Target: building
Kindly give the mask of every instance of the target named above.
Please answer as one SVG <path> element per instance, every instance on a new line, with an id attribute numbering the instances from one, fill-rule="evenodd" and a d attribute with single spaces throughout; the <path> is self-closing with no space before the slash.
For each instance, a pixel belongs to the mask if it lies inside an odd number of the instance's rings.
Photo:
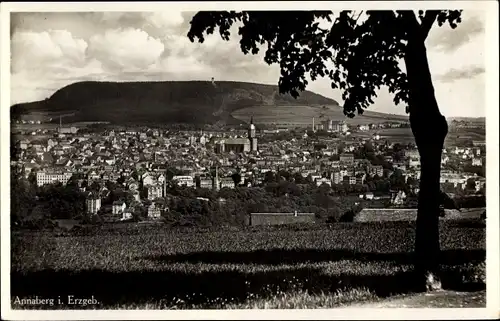
<path id="1" fill-rule="evenodd" d="M 331 132 L 338 132 L 343 133 L 347 131 L 348 129 L 347 124 L 343 121 L 334 121 L 333 119 L 330 119 L 323 121 L 315 128 L 325 130 Z"/>
<path id="2" fill-rule="evenodd" d="M 213 178 L 212 185 L 212 189 L 216 191 L 219 191 L 220 187 L 220 185 L 218 173 L 218 167 L 216 167 L 215 170 L 215 177 Z"/>
<path id="3" fill-rule="evenodd" d="M 340 162 L 342 163 L 349 164 L 353 164 L 354 162 L 354 155 L 352 154 L 341 154 L 340 157 Z"/>
<path id="4" fill-rule="evenodd" d="M 474 180 L 475 188 L 476 191 L 480 191 L 482 187 L 483 188 L 484 188 L 486 183 L 486 179 L 482 177 L 479 177 Z"/>
<path id="5" fill-rule="evenodd" d="M 473 140 L 472 142 L 474 147 L 485 146 L 486 146 L 486 142 L 484 141 L 475 141 Z"/>
<path id="6" fill-rule="evenodd" d="M 121 220 L 127 220 L 132 219 L 133 216 L 132 213 L 124 211 L 122 214 L 122 216 Z"/>
<path id="7" fill-rule="evenodd" d="M 222 178 L 220 181 L 220 188 L 227 188 L 234 189 L 235 187 L 234 180 L 230 177 L 225 177 L 227 178 Z"/>
<path id="8" fill-rule="evenodd" d="M 213 185 L 212 179 L 208 178 L 200 178 L 198 181 L 198 188 L 201 188 L 212 189 Z"/>
<path id="9" fill-rule="evenodd" d="M 228 152 L 239 153 L 250 152 L 251 148 L 251 144 L 249 139 L 247 138 L 229 138 L 222 142 L 224 145 L 223 151 Z"/>
<path id="10" fill-rule="evenodd" d="M 300 213 L 294 212 L 296 213 L 251 213 L 250 218 L 249 225 L 254 226 L 258 226 L 281 225 L 291 224 L 306 223 L 315 223 L 315 213 Z"/>
<path id="11" fill-rule="evenodd" d="M 66 185 L 69 180 L 72 176 L 72 173 L 67 171 L 49 170 L 44 170 L 46 171 L 41 171 L 37 172 L 36 178 L 38 186 L 42 186 L 48 184 L 53 184 L 57 182 L 64 184 L 62 185 Z"/>
<path id="12" fill-rule="evenodd" d="M 333 132 L 337 132 L 344 133 L 348 131 L 348 126 L 344 121 L 341 121 L 337 122 L 332 122 L 332 123 L 331 127 Z"/>
<path id="13" fill-rule="evenodd" d="M 354 176 L 344 176 L 343 178 L 343 182 L 348 184 L 351 185 L 355 185 L 357 182 L 357 178 Z"/>
<path id="14" fill-rule="evenodd" d="M 482 159 L 480 158 L 476 158 L 476 157 L 472 159 L 472 166 L 482 166 Z"/>
<path id="15" fill-rule="evenodd" d="M 151 185 L 147 187 L 147 198 L 150 200 L 154 200 L 158 198 L 161 198 L 163 194 L 163 188 L 161 185 L 157 184 L 158 185 Z"/>
<path id="16" fill-rule="evenodd" d="M 331 174 L 331 177 L 333 184 L 339 184 L 341 183 L 343 179 L 343 175 L 339 172 L 335 172 Z"/>
<path id="17" fill-rule="evenodd" d="M 124 201 L 114 201 L 112 205 L 112 214 L 118 215 L 123 214 L 126 208 L 126 205 Z"/>
<path id="18" fill-rule="evenodd" d="M 320 178 L 316 179 L 316 184 L 317 186 L 321 186 L 322 184 L 326 184 L 330 186 L 331 186 L 332 182 L 330 179 L 324 178 Z"/>
<path id="19" fill-rule="evenodd" d="M 408 161 L 408 166 L 411 168 L 416 168 L 420 167 L 421 163 L 420 165 L 420 158 L 410 158 Z"/>
<path id="20" fill-rule="evenodd" d="M 252 116 L 248 130 L 248 138 L 239 137 L 241 138 L 230 138 L 223 140 L 219 140 L 215 145 L 215 153 L 223 153 L 227 152 L 240 153 L 254 152 L 258 150 L 258 147 L 256 135 L 256 129 L 253 123 L 253 118 Z"/>
<path id="21" fill-rule="evenodd" d="M 406 195 L 404 191 L 401 190 L 397 192 L 393 192 L 391 196 L 391 203 L 395 205 L 403 205 L 406 198 Z"/>
<path id="22" fill-rule="evenodd" d="M 86 200 L 86 202 L 87 212 L 93 214 L 97 214 L 101 207 L 101 199 L 98 197 L 93 196 L 89 196 Z"/>
<path id="23" fill-rule="evenodd" d="M 144 173 L 142 176 L 142 180 L 143 186 L 147 186 L 152 185 L 155 183 L 155 178 L 149 173 Z"/>
<path id="24" fill-rule="evenodd" d="M 383 177 L 383 166 L 379 165 L 375 165 L 373 166 L 369 166 L 368 169 L 368 174 L 371 176 L 375 176 L 375 175 L 379 177 Z"/>
<path id="25" fill-rule="evenodd" d="M 248 132 L 248 138 L 250 142 L 250 151 L 255 152 L 257 151 L 257 146 L 256 129 L 255 125 L 253 123 L 253 115 L 251 118 L 249 127 Z"/>
<path id="26" fill-rule="evenodd" d="M 161 208 L 154 203 L 149 206 L 148 207 L 148 218 L 155 219 L 157 219 L 161 217 Z"/>
<path id="27" fill-rule="evenodd" d="M 179 175 L 173 177 L 173 181 L 178 183 L 177 184 L 180 186 L 193 187 L 194 185 L 194 180 L 192 176 L 186 175 Z"/>
<path id="28" fill-rule="evenodd" d="M 420 155 L 418 151 L 419 150 L 413 149 L 411 150 L 406 150 L 405 153 L 405 157 L 407 157 L 409 159 L 420 159 Z"/>
<path id="29" fill-rule="evenodd" d="M 451 174 L 441 174 L 440 179 L 440 183 L 443 184 L 449 183 L 453 184 L 454 187 L 458 187 L 456 186 L 461 185 L 467 182 L 467 179 L 463 175 L 450 173 Z"/>
<path id="30" fill-rule="evenodd" d="M 357 176 L 356 174 L 355 180 L 356 178 L 356 183 L 354 184 L 362 185 L 364 184 L 366 176 L 362 174 L 358 174 Z"/>
<path id="31" fill-rule="evenodd" d="M 78 132 L 78 128 L 74 127 L 59 127 L 58 130 L 59 133 L 62 134 L 76 134 Z"/>

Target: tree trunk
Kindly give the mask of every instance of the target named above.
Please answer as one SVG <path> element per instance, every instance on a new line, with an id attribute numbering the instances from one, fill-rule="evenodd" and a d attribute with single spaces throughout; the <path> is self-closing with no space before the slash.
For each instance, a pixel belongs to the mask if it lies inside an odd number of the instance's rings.
<path id="1" fill-rule="evenodd" d="M 439 277 L 439 256 L 440 252 L 439 229 L 440 183 L 441 157 L 444 141 L 448 131 L 446 119 L 440 112 L 435 96 L 425 48 L 424 40 L 416 38 L 408 42 L 405 58 L 409 89 L 409 102 L 410 122 L 420 156 L 421 169 L 420 188 L 418 199 L 418 210 L 416 226 L 415 261 L 415 270 L 419 279 L 418 284 L 422 286 L 422 290 L 436 290 L 441 288 Z"/>

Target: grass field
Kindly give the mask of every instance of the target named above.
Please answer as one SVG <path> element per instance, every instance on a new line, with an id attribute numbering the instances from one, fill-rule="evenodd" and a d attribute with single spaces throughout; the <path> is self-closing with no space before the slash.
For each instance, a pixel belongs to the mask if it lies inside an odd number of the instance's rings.
<path id="1" fill-rule="evenodd" d="M 191 308 L 328 308 L 366 300 L 375 301 L 389 296 L 413 292 L 415 285 L 411 270 L 414 229 L 413 223 L 346 223 L 318 227 L 250 228 L 245 230 L 203 231 L 167 230 L 161 226 L 145 226 L 133 225 L 125 229 L 101 228 L 83 235 L 58 235 L 53 232 L 13 232 L 12 237 L 12 298 L 33 296 L 52 297 L 65 297 L 70 294 L 80 298 L 94 298 L 99 302 L 97 306 L 62 306 L 38 308 L 119 308 L 123 309 L 146 308 L 184 309 Z M 460 222 L 441 222 L 443 282 L 445 288 L 461 290 L 484 289 L 485 235 L 484 223 L 478 221 Z M 13 305 L 14 309 L 27 307 Z"/>
<path id="2" fill-rule="evenodd" d="M 407 144 L 411 142 L 415 143 L 414 137 L 412 132 L 410 128 L 384 128 L 386 129 L 381 129 L 365 131 L 359 131 L 351 135 L 354 137 L 367 138 L 371 138 L 375 134 L 380 135 L 380 140 L 384 141 L 386 140 L 390 142 Z M 445 140 L 445 146 L 451 146 L 462 145 L 465 143 L 469 143 L 473 140 L 478 140 L 480 141 L 485 140 L 485 134 L 476 132 L 472 129 L 461 129 L 451 132 L 449 132 Z"/>
<path id="3" fill-rule="evenodd" d="M 248 121 L 253 116 L 255 123 L 260 124 L 283 123 L 288 123 L 297 124 L 297 126 L 312 126 L 312 120 L 313 116 L 317 125 L 323 120 L 330 118 L 338 121 L 343 120 L 350 125 L 354 125 L 374 123 L 380 123 L 388 121 L 400 121 L 407 120 L 406 116 L 384 114 L 367 111 L 362 115 L 357 115 L 353 118 L 349 118 L 344 115 L 342 108 L 336 105 L 326 107 L 318 106 L 256 106 L 240 109 L 233 112 L 232 116 L 243 121 Z"/>

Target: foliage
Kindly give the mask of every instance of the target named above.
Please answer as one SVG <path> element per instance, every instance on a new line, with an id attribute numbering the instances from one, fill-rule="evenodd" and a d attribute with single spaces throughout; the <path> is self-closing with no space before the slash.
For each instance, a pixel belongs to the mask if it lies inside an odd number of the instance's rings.
<path id="1" fill-rule="evenodd" d="M 418 16 L 412 11 L 366 11 L 366 19 L 358 20 L 363 12 L 345 10 L 332 20 L 332 11 L 245 11 L 241 12 L 227 11 L 211 12 L 207 11 L 199 12 L 193 17 L 188 37 L 192 41 L 204 42 L 205 36 L 213 33 L 217 27 L 222 40 L 230 40 L 230 28 L 237 22 L 242 23 L 238 30 L 242 52 L 256 54 L 260 51 L 262 44 L 267 46 L 264 61 L 269 64 L 279 64 L 281 72 L 279 83 L 280 93 L 289 93 L 294 97 L 298 97 L 308 84 L 307 75 L 313 81 L 319 77 L 328 77 L 331 81 L 332 88 L 340 88 L 344 102 L 344 113 L 351 118 L 356 111 L 360 114 L 372 103 L 378 89 L 382 86 L 387 86 L 393 95 L 395 104 L 402 102 L 408 103 L 409 93 L 406 74 L 401 68 L 399 62 L 405 58 L 407 43 L 418 35 L 425 39 L 435 20 L 440 27 L 446 22 L 454 29 L 461 20 L 461 10 L 442 11 L 430 10 L 425 12 L 419 11 Z M 322 18 L 333 24 L 330 29 L 321 28 L 319 22 Z"/>
<path id="2" fill-rule="evenodd" d="M 51 219 L 72 219 L 76 217 L 81 217 L 81 215 L 85 214 L 86 209 L 84 193 L 80 192 L 77 187 L 59 184 L 53 184 L 51 185 L 46 185 L 41 187 L 39 194 L 39 200 L 44 206 L 48 212 L 47 213 Z"/>
<path id="3" fill-rule="evenodd" d="M 11 167 L 11 176 L 10 180 L 11 184 L 10 188 L 11 194 L 11 223 L 13 224 L 17 223 L 18 224 L 29 216 L 36 204 L 36 188 L 26 179 L 25 179 L 17 169 Z"/>

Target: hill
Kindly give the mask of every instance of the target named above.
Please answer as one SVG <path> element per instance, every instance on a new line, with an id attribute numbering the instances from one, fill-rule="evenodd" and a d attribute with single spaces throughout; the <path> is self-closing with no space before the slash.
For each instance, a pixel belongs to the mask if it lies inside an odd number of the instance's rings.
<path id="1" fill-rule="evenodd" d="M 88 82 L 75 83 L 62 88 L 45 100 L 13 105 L 11 111 L 11 118 L 15 120 L 27 115 L 64 116 L 64 123 L 104 121 L 116 124 L 165 124 L 180 123 L 203 124 L 235 124 L 248 121 L 250 114 L 238 114 L 234 117 L 233 112 L 258 108 L 272 114 L 277 120 L 282 118 L 281 110 L 285 107 L 311 108 L 329 110 L 333 110 L 338 117 L 344 118 L 341 107 L 335 100 L 307 91 L 301 93 L 300 97 L 295 99 L 289 95 L 280 95 L 277 86 L 242 82 L 219 81 L 215 85 L 207 81 L 126 82 Z M 389 115 L 371 112 L 372 117 L 379 117 L 386 119 Z M 299 113 L 297 117 L 304 120 L 304 115 Z"/>

